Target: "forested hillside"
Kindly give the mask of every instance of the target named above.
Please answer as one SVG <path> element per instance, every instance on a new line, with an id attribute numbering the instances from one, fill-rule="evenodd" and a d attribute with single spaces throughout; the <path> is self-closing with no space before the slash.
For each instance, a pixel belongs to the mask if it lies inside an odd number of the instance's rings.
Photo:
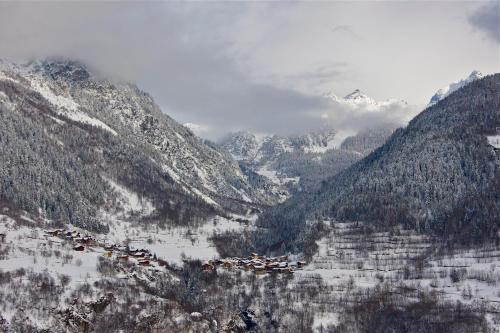
<path id="1" fill-rule="evenodd" d="M 154 218 L 169 224 L 185 224 L 218 212 L 242 212 L 276 202 L 279 196 L 275 185 L 262 179 L 249 179 L 226 153 L 194 136 L 189 130 L 161 112 L 150 96 L 131 84 L 99 78 L 81 64 L 64 60 L 45 60 L 22 65 L 0 62 L 0 200 L 13 208 L 22 209 L 60 223 L 68 223 L 96 230 L 106 230 L 99 220 L 101 213 L 120 213 L 138 218 Z"/>
<path id="2" fill-rule="evenodd" d="M 264 215 L 259 221 L 260 225 L 269 227 L 274 231 L 260 237 L 260 243 L 275 247 L 303 237 L 306 219 L 328 217 L 343 221 L 365 221 L 381 227 L 396 225 L 432 233 L 441 237 L 466 242 L 478 241 L 496 236 L 500 222 L 500 152 L 489 143 L 487 137 L 495 134 L 500 124 L 500 74 L 495 74 L 474 82 L 451 94 L 447 98 L 428 108 L 412 120 L 406 128 L 397 130 L 384 145 L 348 169 L 322 182 L 320 189 L 314 192 L 298 195 Z"/>

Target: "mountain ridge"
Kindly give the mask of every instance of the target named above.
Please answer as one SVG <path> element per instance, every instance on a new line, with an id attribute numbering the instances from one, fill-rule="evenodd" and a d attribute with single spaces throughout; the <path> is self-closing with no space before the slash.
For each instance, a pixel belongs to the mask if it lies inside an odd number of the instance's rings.
<path id="1" fill-rule="evenodd" d="M 200 211 L 242 212 L 277 202 L 280 192 L 274 185 L 262 178 L 250 179 L 225 152 L 193 135 L 191 131 L 160 111 L 151 96 L 130 83 L 110 81 L 93 75 L 82 63 L 58 59 L 50 59 L 24 64 L 2 62 L 0 66 L 0 102 L 3 108 L 5 130 L 12 138 L 4 148 L 14 150 L 16 140 L 21 143 L 28 139 L 14 128 L 8 127 L 10 122 L 24 121 L 27 131 L 36 131 L 37 139 L 58 150 L 63 150 L 65 155 L 58 159 L 56 152 L 45 152 L 38 147 L 36 142 L 31 142 L 34 151 L 39 151 L 46 163 L 47 168 L 63 163 L 60 159 L 71 156 L 81 169 L 90 172 L 85 178 L 92 177 L 98 193 L 105 197 L 109 189 L 108 178 L 154 202 L 157 212 L 168 211 L 172 219 L 183 220 L 176 216 L 176 212 L 191 211 L 182 201 L 201 207 Z M 70 211 L 54 213 L 47 206 L 61 205 L 61 199 L 55 195 L 49 185 L 39 202 L 25 197 L 14 181 L 13 187 L 1 188 L 0 194 L 5 200 L 26 202 L 22 206 L 34 210 L 36 204 L 50 218 L 57 216 L 74 222 Z M 86 201 L 82 199 L 88 212 L 80 215 L 98 216 L 98 211 L 103 208 L 103 199 Z M 8 170 L 4 184 L 11 183 L 11 167 L 5 160 L 3 166 Z M 75 184 L 65 183 L 75 195 L 81 189 Z M 30 181 L 23 183 L 35 193 L 39 192 Z M 90 198 L 94 196 L 89 188 L 84 196 Z M 72 171 L 76 180 L 79 176 L 77 168 Z M 82 140 L 79 145 L 73 140 Z"/>
<path id="2" fill-rule="evenodd" d="M 465 86 L 417 115 L 406 127 L 395 131 L 383 145 L 356 163 L 337 174 L 323 181 L 320 188 L 313 192 L 300 194 L 265 213 L 257 223 L 275 230 L 272 235 L 266 235 L 263 242 L 269 244 L 288 242 L 285 238 L 296 239 L 295 234 L 303 232 L 308 219 L 322 219 L 327 218 L 342 221 L 364 221 L 380 227 L 400 226 L 421 231 L 434 233 L 447 239 L 454 238 L 461 242 L 472 242 L 494 236 L 500 227 L 500 152 L 488 141 L 487 137 L 495 134 L 496 127 L 500 126 L 500 74 L 494 74 Z M 281 230 L 287 236 L 280 236 L 277 230 Z"/>

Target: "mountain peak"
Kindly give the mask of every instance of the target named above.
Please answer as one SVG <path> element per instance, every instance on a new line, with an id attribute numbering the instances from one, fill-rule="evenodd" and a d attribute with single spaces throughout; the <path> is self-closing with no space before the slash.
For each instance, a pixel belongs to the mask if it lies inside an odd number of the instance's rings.
<path id="1" fill-rule="evenodd" d="M 428 106 L 432 106 L 452 93 L 457 90 L 476 80 L 483 78 L 484 76 L 481 72 L 477 70 L 473 70 L 468 77 L 457 82 L 454 82 L 449 85 L 438 90 L 432 97 L 428 105 Z"/>
<path id="2" fill-rule="evenodd" d="M 372 99 L 365 94 L 359 89 L 355 89 L 352 93 L 349 94 L 344 97 L 345 100 L 353 100 L 368 99 Z"/>

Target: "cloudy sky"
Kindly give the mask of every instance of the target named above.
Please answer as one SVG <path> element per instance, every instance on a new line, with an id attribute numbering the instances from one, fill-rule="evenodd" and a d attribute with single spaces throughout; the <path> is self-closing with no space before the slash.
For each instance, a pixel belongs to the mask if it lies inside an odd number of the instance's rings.
<path id="1" fill-rule="evenodd" d="M 465 77 L 474 69 L 487 73 L 500 72 L 499 2 L 471 1 L 395 1 L 320 2 L 267 3 L 263 2 L 150 2 L 69 2 L 0 2 L 0 57 L 17 61 L 50 56 L 64 56 L 81 60 L 100 72 L 137 83 L 141 88 L 151 93 L 164 111 L 182 123 L 188 122 L 200 124 L 200 135 L 214 139 L 229 131 L 243 129 L 269 133 L 298 133 L 329 126 L 345 130 L 354 130 L 389 121 L 404 122 L 424 107 L 437 89 Z M 357 88 L 377 100 L 392 98 L 407 100 L 408 107 L 390 107 L 375 113 L 364 110 L 350 110 L 331 102 L 323 96 L 328 93 L 344 96 Z"/>

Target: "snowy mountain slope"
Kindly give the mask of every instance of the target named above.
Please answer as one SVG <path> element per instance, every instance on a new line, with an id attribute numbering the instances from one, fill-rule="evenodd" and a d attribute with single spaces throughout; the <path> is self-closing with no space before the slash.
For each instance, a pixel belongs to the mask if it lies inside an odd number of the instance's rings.
<path id="1" fill-rule="evenodd" d="M 232 133 L 219 142 L 222 148 L 228 151 L 236 159 L 255 172 L 269 179 L 278 185 L 285 186 L 293 192 L 299 183 L 301 190 L 314 186 L 328 175 L 332 175 L 349 166 L 382 144 L 398 126 L 392 125 L 386 125 L 364 130 L 355 135 L 346 137 L 343 133 L 337 133 L 333 130 L 320 131 L 299 136 L 270 136 L 258 135 L 248 132 L 242 132 Z"/>
<path id="2" fill-rule="evenodd" d="M 257 163 L 274 159 L 281 154 L 286 153 L 313 153 L 315 152 L 322 153 L 335 148 L 339 145 L 336 134 L 334 130 L 326 130 L 296 136 L 285 136 L 257 134 L 245 131 L 231 133 L 221 139 L 218 143 L 221 147 L 230 153 L 236 160 Z"/>
<path id="3" fill-rule="evenodd" d="M 8 138 L 3 147 L 6 154 L 18 154 L 22 150 L 14 145 L 27 143 L 24 155 L 38 154 L 35 161 L 42 163 L 48 174 L 69 186 L 76 187 L 80 181 L 79 169 L 88 172 L 84 178 L 95 187 L 94 194 L 90 188 L 83 190 L 81 186 L 68 190 L 68 196 L 85 193 L 85 211 L 78 214 L 80 220 L 92 215 L 104 205 L 105 193 L 119 193 L 116 186 L 111 186 L 106 179 L 110 179 L 132 192 L 153 202 L 156 215 L 168 211 L 172 219 L 183 220 L 181 206 L 190 211 L 187 207 L 190 201 L 206 207 L 200 210 L 224 210 L 228 208 L 246 211 L 248 205 L 255 206 L 272 204 L 280 200 L 276 188 L 273 184 L 264 180 L 252 183 L 230 156 L 213 145 L 203 142 L 188 129 L 161 112 L 150 96 L 132 84 L 104 79 L 91 72 L 83 65 L 72 61 L 53 59 L 33 62 L 25 65 L 6 62 L 0 62 L 0 103 L 3 120 L 2 137 Z M 49 201 L 45 192 L 41 201 L 28 198 L 32 193 L 22 194 L 17 182 L 9 189 L 3 181 L 0 193 L 1 198 L 35 211 L 37 205 L 46 214 L 76 222 L 75 213 L 68 202 L 54 196 Z M 67 162 L 75 180 L 69 185 L 57 169 L 65 169 Z M 16 167 L 14 159 L 11 166 L 4 160 L 3 166 L 8 173 Z M 25 178 L 24 185 L 36 192 L 36 184 Z M 36 140 L 24 136 L 23 129 L 35 133 Z M 65 202 L 64 214 L 59 214 L 61 202 Z M 25 127 L 13 125 L 20 122 Z M 15 177 L 11 174 L 5 177 Z"/>
<path id="4" fill-rule="evenodd" d="M 457 82 L 452 83 L 449 85 L 438 90 L 432 97 L 428 105 L 430 106 L 435 104 L 449 95 L 455 91 L 476 80 L 483 78 L 484 76 L 480 71 L 474 70 L 468 77 L 464 79 Z"/>
<path id="5" fill-rule="evenodd" d="M 473 82 L 454 92 L 449 97 L 426 109 L 411 121 L 407 127 L 395 131 L 386 143 L 361 160 L 345 170 L 324 180 L 319 188 L 311 193 L 303 192 L 265 214 L 257 223 L 262 226 L 279 228 L 272 233 L 281 237 L 272 241 L 279 244 L 283 241 L 290 242 L 294 235 L 284 233 L 283 229 L 291 230 L 295 233 L 306 225 L 306 219 L 325 216 L 342 221 L 366 221 L 381 227 L 400 225 L 421 231 L 429 232 L 457 242 L 469 243 L 493 237 L 500 229 L 500 153 L 488 141 L 488 137 L 493 137 L 500 122 L 500 73 Z"/>

